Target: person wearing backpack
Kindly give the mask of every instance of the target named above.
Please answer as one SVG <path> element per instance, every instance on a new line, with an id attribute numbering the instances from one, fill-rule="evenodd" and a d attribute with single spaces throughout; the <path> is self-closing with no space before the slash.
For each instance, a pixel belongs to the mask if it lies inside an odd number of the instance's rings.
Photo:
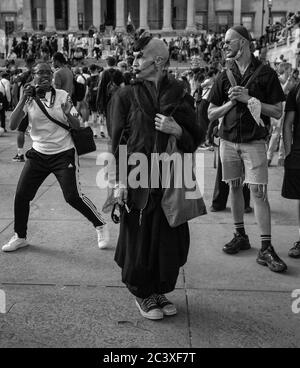
<path id="1" fill-rule="evenodd" d="M 74 68 L 74 78 L 75 80 L 74 85 L 74 89 L 78 88 L 78 84 L 80 89 L 82 89 L 81 96 L 80 95 L 79 97 L 77 93 L 77 99 L 76 97 L 77 103 L 76 108 L 82 119 L 84 126 L 87 127 L 89 123 L 89 112 L 88 105 L 86 101 L 87 87 L 87 80 L 89 76 L 89 74 L 87 78 L 87 75 L 82 73 L 79 67 Z"/>
<path id="2" fill-rule="evenodd" d="M 94 64 L 93 63 L 90 67 L 91 76 L 87 79 L 87 93 L 86 100 L 87 102 L 92 115 L 92 128 L 94 133 L 94 137 L 98 137 L 98 114 L 96 102 L 99 82 L 99 78 L 100 78 L 98 71 L 98 66 Z"/>
<path id="3" fill-rule="evenodd" d="M 109 122 L 110 122 L 109 111 L 109 104 L 112 98 L 115 93 L 124 82 L 123 74 L 116 68 L 116 59 L 111 56 L 107 58 L 107 69 L 102 72 L 98 88 L 96 104 L 97 104 L 98 112 L 106 118 L 107 129 L 110 137 L 111 137 Z M 100 125 L 101 133 L 101 137 L 105 137 L 103 130 L 103 125 Z"/>
<path id="4" fill-rule="evenodd" d="M 233 239 L 223 247 L 223 251 L 227 254 L 233 255 L 251 248 L 248 236 L 246 234 L 244 224 L 244 213 L 243 184 L 249 184 L 254 205 L 255 215 L 261 233 L 261 248 L 257 257 L 257 263 L 263 266 L 267 266 L 271 271 L 280 273 L 287 270 L 287 265 L 280 259 L 272 245 L 271 238 L 271 212 L 267 194 L 268 174 L 266 139 L 269 133 L 270 118 L 280 118 L 282 114 L 282 104 L 285 98 L 276 72 L 268 66 L 260 63 L 252 54 L 250 48 L 251 38 L 246 28 L 242 26 L 236 26 L 229 29 L 225 35 L 224 50 L 229 65 L 228 69 L 219 75 L 209 95 L 208 118 L 212 121 L 223 118 L 219 131 L 223 181 L 227 182 L 230 186 L 235 233 Z"/>

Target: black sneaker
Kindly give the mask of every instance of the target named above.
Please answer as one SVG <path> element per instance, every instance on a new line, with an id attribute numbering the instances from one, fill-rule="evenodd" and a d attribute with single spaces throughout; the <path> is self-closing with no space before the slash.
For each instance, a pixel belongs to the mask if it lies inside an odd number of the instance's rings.
<path id="1" fill-rule="evenodd" d="M 263 266 L 267 266 L 271 271 L 279 273 L 284 272 L 287 270 L 287 266 L 279 257 L 276 253 L 273 247 L 274 246 L 270 246 L 264 251 L 260 250 L 260 251 L 257 258 L 257 263 Z"/>
<path id="2" fill-rule="evenodd" d="M 15 162 L 25 162 L 24 155 L 22 154 L 23 155 L 18 155 L 18 153 L 12 160 Z"/>
<path id="3" fill-rule="evenodd" d="M 136 299 L 135 302 L 140 312 L 143 317 L 152 320 L 158 320 L 163 319 L 164 314 L 163 313 L 163 312 L 157 304 L 156 300 L 153 295 L 149 297 L 144 299 Z"/>
<path id="4" fill-rule="evenodd" d="M 297 242 L 293 244 L 295 245 L 290 249 L 288 255 L 290 256 L 288 257 L 295 258 L 300 258 L 300 241 Z"/>
<path id="5" fill-rule="evenodd" d="M 248 250 L 252 247 L 251 246 L 249 242 L 249 239 L 247 235 L 243 236 L 239 234 L 234 234 L 234 238 L 227 244 L 223 247 L 223 251 L 228 254 L 236 254 L 241 250 Z"/>
<path id="6" fill-rule="evenodd" d="M 248 206 L 249 207 L 245 207 L 244 212 L 245 214 L 249 214 L 253 212 L 253 211 L 252 207 Z"/>
<path id="7" fill-rule="evenodd" d="M 210 208 L 210 212 L 219 212 L 227 210 L 226 209 L 226 207 L 224 208 L 211 206 Z"/>
<path id="8" fill-rule="evenodd" d="M 168 316 L 172 316 L 177 314 L 177 309 L 175 305 L 169 300 L 167 299 L 165 295 L 161 294 L 155 294 L 154 297 L 156 301 L 158 306 L 160 307 L 163 312 L 164 315 Z"/>

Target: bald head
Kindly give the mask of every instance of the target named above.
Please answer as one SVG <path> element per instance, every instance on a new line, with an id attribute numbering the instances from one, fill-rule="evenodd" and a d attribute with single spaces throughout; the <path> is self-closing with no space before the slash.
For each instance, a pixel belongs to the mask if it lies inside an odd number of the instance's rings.
<path id="1" fill-rule="evenodd" d="M 141 78 L 146 80 L 157 81 L 163 73 L 165 69 L 169 66 L 169 51 L 167 46 L 162 40 L 158 39 L 154 39 L 149 35 L 145 32 L 137 41 L 134 48 L 135 52 L 135 57 L 133 65 L 136 74 L 138 78 Z"/>
<path id="2" fill-rule="evenodd" d="M 241 26 L 237 27 L 232 27 L 226 32 L 224 45 L 223 48 L 227 60 L 238 60 L 242 57 L 250 58 L 251 56 L 250 43 L 251 39 L 247 29 Z"/>
<path id="3" fill-rule="evenodd" d="M 250 42 L 251 41 L 251 37 L 250 34 L 246 28 L 242 26 L 233 26 L 235 27 L 231 27 L 231 30 L 235 31 L 237 33 L 243 38 Z"/>
<path id="4" fill-rule="evenodd" d="M 169 51 L 167 45 L 162 40 L 158 39 L 151 39 L 151 41 L 147 44 L 143 50 L 143 53 L 145 57 L 150 56 L 154 59 L 159 58 L 161 58 L 163 63 L 166 64 L 169 59 Z"/>
<path id="5" fill-rule="evenodd" d="M 226 33 L 225 40 L 228 36 L 230 39 L 234 39 L 243 40 L 249 42 L 249 41 L 236 31 L 233 29 L 229 29 Z"/>
<path id="6" fill-rule="evenodd" d="M 231 40 L 232 38 L 242 40 L 244 41 L 246 45 L 250 45 L 251 39 L 251 37 L 248 31 L 245 27 L 241 26 L 233 26 L 235 27 L 231 27 L 227 32 L 226 35 L 230 36 Z"/>

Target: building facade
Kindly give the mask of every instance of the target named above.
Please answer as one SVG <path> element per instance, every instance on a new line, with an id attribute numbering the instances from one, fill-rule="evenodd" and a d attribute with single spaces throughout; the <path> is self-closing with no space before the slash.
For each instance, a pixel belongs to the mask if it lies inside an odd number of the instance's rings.
<path id="1" fill-rule="evenodd" d="M 222 31 L 233 25 L 243 24 L 257 37 L 264 33 L 265 28 L 269 21 L 270 15 L 273 22 L 279 21 L 289 13 L 300 10 L 300 0 L 186 0 L 0 0 L 0 29 L 4 29 L 8 34 L 20 31 L 32 32 L 36 31 L 59 32 L 75 32 L 86 31 L 92 25 L 98 28 L 104 24 L 110 28 L 114 28 L 118 31 L 123 31 L 126 27 L 129 17 L 136 28 L 149 29 L 154 32 L 174 32 L 212 30 L 218 32 Z"/>

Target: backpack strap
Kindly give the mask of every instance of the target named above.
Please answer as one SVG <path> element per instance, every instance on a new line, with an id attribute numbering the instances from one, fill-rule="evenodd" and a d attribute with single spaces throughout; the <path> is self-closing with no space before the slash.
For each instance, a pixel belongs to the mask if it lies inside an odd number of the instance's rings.
<path id="1" fill-rule="evenodd" d="M 264 66 L 265 65 L 261 63 L 256 69 L 244 87 L 247 88 L 248 88 L 251 83 L 253 82 L 260 72 Z M 226 71 L 227 76 L 232 87 L 238 86 L 237 85 L 237 83 L 231 69 L 227 68 Z"/>
<path id="2" fill-rule="evenodd" d="M 265 65 L 261 63 L 256 69 L 248 81 L 245 86 L 245 88 L 248 88 L 250 84 L 254 81 L 259 74 L 262 69 L 263 69 L 264 66 Z"/>
<path id="3" fill-rule="evenodd" d="M 6 95 L 6 90 L 4 85 L 2 81 L 2 79 L 0 82 L 3 88 L 3 96 L 7 98 Z"/>
<path id="4" fill-rule="evenodd" d="M 237 85 L 237 83 L 231 69 L 227 68 L 226 71 L 227 76 L 230 83 L 232 87 L 238 86 Z"/>
<path id="5" fill-rule="evenodd" d="M 295 88 L 297 91 L 296 97 L 296 101 L 299 100 L 300 100 L 300 80 L 295 87 Z"/>

